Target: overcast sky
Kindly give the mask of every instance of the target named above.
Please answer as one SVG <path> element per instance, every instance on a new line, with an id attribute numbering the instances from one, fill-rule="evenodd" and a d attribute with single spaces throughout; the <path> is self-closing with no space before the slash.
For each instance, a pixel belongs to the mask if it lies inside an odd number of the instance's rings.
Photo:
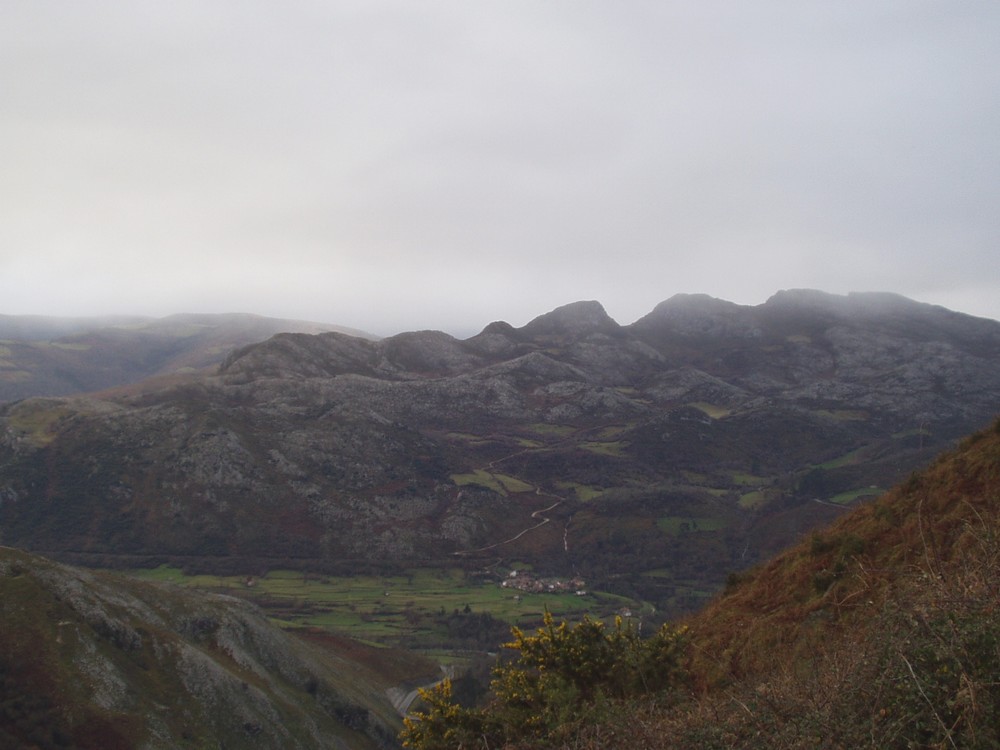
<path id="1" fill-rule="evenodd" d="M 382 334 L 433 327 L 468 336 L 495 319 L 517 325 L 568 301 L 598 299 L 619 323 L 630 323 L 673 294 L 699 292 L 756 305 L 781 288 L 806 287 L 835 292 L 890 291 L 973 314 L 1000 319 L 1000 1 L 991 0 L 658 0 L 648 2 L 568 0 L 414 0 L 166 1 L 14 0 L 0 3 L 0 312 L 56 314 L 248 312 L 342 324 Z"/>

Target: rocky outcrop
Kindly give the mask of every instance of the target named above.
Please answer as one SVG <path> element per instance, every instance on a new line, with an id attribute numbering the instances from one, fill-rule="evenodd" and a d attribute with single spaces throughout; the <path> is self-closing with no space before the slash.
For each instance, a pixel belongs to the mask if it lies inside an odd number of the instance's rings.
<path id="1" fill-rule="evenodd" d="M 383 746 L 395 732 L 379 716 L 393 713 L 387 700 L 376 706 L 364 706 L 342 692 L 343 678 L 331 670 L 316 647 L 277 630 L 256 608 L 241 600 L 80 570 L 7 548 L 0 549 L 0 637 L 5 713 L 0 732 L 4 746 L 30 746 L 47 732 L 62 738 L 61 744 L 83 747 L 175 748 L 189 746 L 336 748 Z"/>

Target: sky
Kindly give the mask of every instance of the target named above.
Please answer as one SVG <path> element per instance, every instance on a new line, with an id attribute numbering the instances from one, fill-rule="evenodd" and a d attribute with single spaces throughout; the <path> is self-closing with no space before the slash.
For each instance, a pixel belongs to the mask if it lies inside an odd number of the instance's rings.
<path id="1" fill-rule="evenodd" d="M 0 313 L 67 315 L 244 312 L 346 325 L 381 335 L 428 328 L 470 336 L 495 319 L 519 325 L 564 303 L 597 299 L 618 323 L 630 324 L 676 293 L 704 293 L 743 304 L 759 304 L 782 288 L 815 288 L 830 292 L 889 291 L 970 314 L 1000 319 L 1000 8 L 998 0 L 604 0 L 155 0 L 35 0 L 0 3 Z"/>

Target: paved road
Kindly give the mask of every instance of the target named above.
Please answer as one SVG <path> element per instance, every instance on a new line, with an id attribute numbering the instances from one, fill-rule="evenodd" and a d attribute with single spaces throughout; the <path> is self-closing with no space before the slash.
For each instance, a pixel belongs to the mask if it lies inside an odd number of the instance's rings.
<path id="1" fill-rule="evenodd" d="M 406 716 L 412 704 L 417 698 L 421 689 L 427 689 L 436 686 L 445 679 L 453 678 L 453 667 L 441 666 L 443 677 L 415 687 L 407 692 L 406 688 L 398 687 L 389 688 L 386 691 L 387 696 L 395 709 L 400 716 Z"/>

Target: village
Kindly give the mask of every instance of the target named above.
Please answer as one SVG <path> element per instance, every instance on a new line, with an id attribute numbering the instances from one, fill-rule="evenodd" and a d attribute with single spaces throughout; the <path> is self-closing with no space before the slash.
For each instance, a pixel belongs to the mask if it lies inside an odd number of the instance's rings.
<path id="1" fill-rule="evenodd" d="M 585 582 L 579 577 L 565 580 L 556 578 L 537 578 L 527 572 L 514 570 L 509 573 L 507 578 L 500 582 L 501 588 L 508 588 L 529 593 L 558 593 L 573 592 L 580 597 L 586 595 Z"/>

